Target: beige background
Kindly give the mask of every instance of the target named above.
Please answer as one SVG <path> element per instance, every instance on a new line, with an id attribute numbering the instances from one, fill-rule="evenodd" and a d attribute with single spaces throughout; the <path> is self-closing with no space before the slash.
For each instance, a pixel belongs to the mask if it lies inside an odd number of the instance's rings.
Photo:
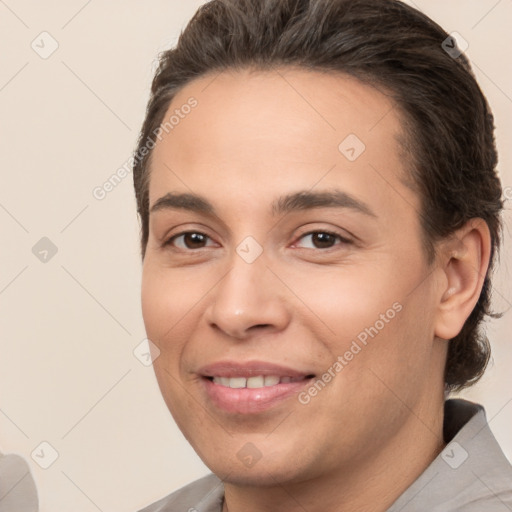
<path id="1" fill-rule="evenodd" d="M 171 45 L 201 1 L 81 0 L 56 1 L 0 0 L 0 146 L 1 162 L 0 203 L 1 246 L 0 253 L 0 450 L 22 454 L 29 462 L 40 492 L 41 511 L 134 511 L 207 472 L 173 422 L 161 398 L 151 367 L 144 366 L 132 353 L 145 336 L 140 310 L 140 264 L 138 252 L 138 231 L 131 173 L 101 201 L 91 195 L 130 157 L 143 117 L 156 54 Z M 470 45 L 467 51 L 481 85 L 495 111 L 502 180 L 512 200 L 512 76 L 510 68 L 512 5 L 511 0 L 417 0 L 413 3 L 450 31 L 458 31 Z M 494 364 L 481 383 L 465 395 L 486 405 L 490 425 L 508 457 L 512 460 L 511 311 L 488 327 L 494 350 Z M 504 312 L 512 306 L 509 269 L 512 259 L 510 212 L 506 212 L 506 247 L 495 289 L 496 307 Z M 48 237 L 59 251 L 44 264 L 31 250 L 42 237 Z M 40 442 L 48 442 L 60 455 L 47 470 L 39 466 L 51 461 L 52 451 Z M 60 47 L 45 60 L 30 46 L 33 40 L 39 54 L 50 51 L 54 39 Z"/>

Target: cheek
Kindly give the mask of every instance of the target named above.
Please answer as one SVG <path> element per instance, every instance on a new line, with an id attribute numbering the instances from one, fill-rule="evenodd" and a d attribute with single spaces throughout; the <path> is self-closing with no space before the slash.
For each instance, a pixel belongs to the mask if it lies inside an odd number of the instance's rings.
<path id="1" fill-rule="evenodd" d="M 378 269 L 372 269 L 370 265 L 354 265 L 337 268 L 314 269 L 293 278 L 291 274 L 287 277 L 287 282 L 294 282 L 293 291 L 305 307 L 304 312 L 310 316 L 312 311 L 318 323 L 324 325 L 330 333 L 330 338 L 345 340 L 354 338 L 362 331 L 380 321 L 380 315 L 385 314 L 389 309 L 388 316 L 394 317 L 396 312 L 392 305 L 402 298 L 400 290 L 396 283 L 390 283 L 387 277 L 390 273 L 383 263 Z"/>
<path id="2" fill-rule="evenodd" d="M 187 338 L 186 330 L 190 312 L 193 306 L 194 292 L 190 287 L 184 286 L 177 279 L 173 278 L 171 272 L 152 266 L 150 261 L 146 260 L 143 268 L 141 288 L 141 302 L 143 319 L 147 336 L 160 350 L 159 356 L 153 361 L 153 369 L 163 397 L 173 416 L 180 406 L 179 401 L 175 398 L 181 396 L 179 380 L 181 355 Z"/>
<path id="3" fill-rule="evenodd" d="M 160 350 L 159 356 L 153 361 L 153 368 L 163 396 L 169 408 L 174 409 L 173 405 L 169 402 L 175 394 L 173 390 L 175 378 L 179 373 L 180 355 L 183 349 L 186 338 L 183 334 L 183 329 L 186 324 L 187 314 L 191 307 L 188 303 L 187 296 L 190 290 L 181 286 L 169 279 L 164 272 L 155 271 L 147 265 L 143 271 L 141 290 L 141 302 L 143 319 L 147 336 Z"/>
<path id="4" fill-rule="evenodd" d="M 404 377 L 403 366 L 407 365 L 409 371 L 414 373 L 427 358 L 431 343 L 431 319 L 425 313 L 429 308 L 428 282 L 422 282 L 426 272 L 420 263 L 409 260 L 409 267 L 402 266 L 396 258 L 383 259 L 377 265 L 354 265 L 336 269 L 321 269 L 303 274 L 300 279 L 294 279 L 293 291 L 304 304 L 302 317 L 310 318 L 309 327 L 313 326 L 318 339 L 322 339 L 328 350 L 332 365 L 341 355 L 347 363 L 343 371 L 347 378 L 359 380 L 362 368 L 374 366 L 392 381 Z M 291 273 L 287 278 L 290 283 L 292 278 Z"/>
<path id="5" fill-rule="evenodd" d="M 172 272 L 168 269 L 160 270 L 148 263 L 145 263 L 142 274 L 141 297 L 142 314 L 148 337 L 159 345 L 161 349 L 165 349 L 166 341 L 169 337 L 178 338 L 187 324 L 186 319 L 194 315 L 194 311 L 200 304 L 205 292 L 205 286 L 203 280 L 187 278 L 177 272 Z"/>
<path id="6" fill-rule="evenodd" d="M 342 343 L 338 344 L 338 355 L 342 355 L 346 366 L 343 370 L 345 383 L 357 396 L 366 395 L 371 398 L 367 403 L 395 401 L 398 395 L 402 401 L 412 406 L 422 387 L 422 379 L 426 378 L 430 360 L 433 340 L 432 331 L 432 319 L 429 313 L 429 290 L 428 283 L 421 284 L 413 293 L 409 281 L 405 280 L 400 283 L 381 281 L 380 287 L 376 281 L 373 287 L 361 287 L 352 295 L 351 300 L 344 300 L 338 323 L 340 331 L 346 326 L 347 337 L 342 333 Z"/>

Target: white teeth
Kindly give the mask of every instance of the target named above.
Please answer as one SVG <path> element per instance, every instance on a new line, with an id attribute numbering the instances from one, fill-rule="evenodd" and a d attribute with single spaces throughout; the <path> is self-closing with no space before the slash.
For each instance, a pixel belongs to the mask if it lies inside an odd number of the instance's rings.
<path id="1" fill-rule="evenodd" d="M 247 388 L 260 388 L 264 386 L 264 382 L 265 378 L 262 376 L 254 376 L 247 379 Z"/>
<path id="2" fill-rule="evenodd" d="M 280 382 L 280 378 L 277 376 L 265 376 L 264 381 L 264 386 L 266 387 L 275 385 L 279 383 Z"/>
<path id="3" fill-rule="evenodd" d="M 229 381 L 229 387 L 232 388 L 245 388 L 247 383 L 247 379 L 243 377 L 237 377 L 228 379 Z"/>
<path id="4" fill-rule="evenodd" d="M 213 377 L 213 383 L 236 389 L 247 388 L 252 389 L 273 386 L 282 383 L 288 383 L 303 380 L 303 377 L 293 378 L 289 377 L 269 376 L 264 376 L 261 375 L 257 376 L 253 376 L 248 378 L 240 377 L 234 377 L 230 378 L 226 377 Z"/>

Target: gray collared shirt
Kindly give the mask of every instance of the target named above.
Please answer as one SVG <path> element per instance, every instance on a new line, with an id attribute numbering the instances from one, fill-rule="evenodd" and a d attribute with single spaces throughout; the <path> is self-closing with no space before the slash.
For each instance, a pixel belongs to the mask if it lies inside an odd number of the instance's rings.
<path id="1" fill-rule="evenodd" d="M 500 448 L 487 423 L 484 408 L 477 404 L 461 399 L 450 399 L 445 402 L 444 427 L 444 436 L 447 446 L 414 482 L 393 504 L 386 512 L 512 512 L 512 467 Z M 211 474 L 184 487 L 139 512 L 221 512 L 224 494 L 223 482 Z"/>

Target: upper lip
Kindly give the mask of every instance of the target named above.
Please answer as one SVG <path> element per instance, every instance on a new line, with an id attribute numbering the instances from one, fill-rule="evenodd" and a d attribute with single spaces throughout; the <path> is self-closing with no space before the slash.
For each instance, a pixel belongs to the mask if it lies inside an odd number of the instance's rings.
<path id="1" fill-rule="evenodd" d="M 202 367 L 196 372 L 204 377 L 225 377 L 229 378 L 234 377 L 269 376 L 290 377 L 295 378 L 312 376 L 313 372 L 301 371 L 288 367 L 267 362 L 259 361 L 235 362 L 237 361 L 219 361 Z"/>

